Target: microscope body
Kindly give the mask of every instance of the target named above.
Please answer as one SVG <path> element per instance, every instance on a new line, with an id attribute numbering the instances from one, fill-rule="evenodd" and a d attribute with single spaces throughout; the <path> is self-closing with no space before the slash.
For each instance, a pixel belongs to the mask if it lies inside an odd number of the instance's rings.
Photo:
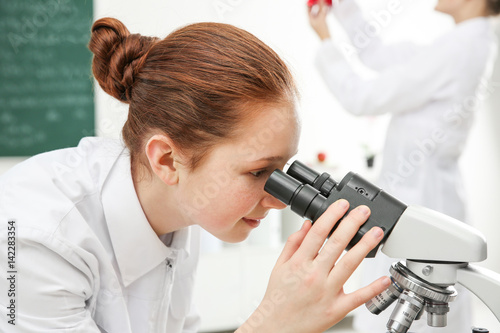
<path id="1" fill-rule="evenodd" d="M 419 318 L 427 311 L 427 324 L 434 327 L 443 327 L 447 325 L 446 316 L 449 309 L 448 304 L 456 298 L 457 292 L 453 286 L 458 282 L 478 296 L 492 311 L 500 322 L 500 274 L 468 264 L 485 260 L 487 256 L 487 247 L 485 239 L 477 230 L 448 216 L 420 206 L 408 206 L 354 173 L 349 173 L 339 184 L 326 173 L 320 174 L 296 160 L 285 174 L 282 170 L 275 170 L 265 185 L 265 190 L 286 204 L 290 206 L 292 211 L 315 222 L 332 203 L 341 198 L 350 201 L 350 210 L 362 204 L 371 208 L 371 215 L 349 244 L 347 250 L 355 245 L 365 233 L 375 226 L 381 227 L 384 231 L 384 237 L 380 243 L 367 257 L 374 257 L 379 248 L 389 257 L 407 259 L 393 264 L 390 268 L 392 283 L 388 289 L 367 303 L 367 307 L 373 314 L 379 314 L 395 301 L 398 301 L 387 325 L 388 333 L 406 333 L 414 320 Z"/>

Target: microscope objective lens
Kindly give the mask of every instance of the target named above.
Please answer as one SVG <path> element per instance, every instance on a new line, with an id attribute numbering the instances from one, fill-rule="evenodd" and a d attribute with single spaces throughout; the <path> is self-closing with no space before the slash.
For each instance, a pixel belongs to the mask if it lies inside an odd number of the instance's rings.
<path id="1" fill-rule="evenodd" d="M 388 331 L 392 333 L 406 333 L 415 319 L 419 314 L 424 306 L 425 302 L 423 298 L 416 294 L 410 291 L 405 290 L 400 296 L 387 325 Z"/>
<path id="2" fill-rule="evenodd" d="M 391 276 L 392 283 L 387 289 L 366 303 L 366 306 L 372 314 L 379 314 L 386 309 L 396 300 L 397 300 L 403 290 Z"/>

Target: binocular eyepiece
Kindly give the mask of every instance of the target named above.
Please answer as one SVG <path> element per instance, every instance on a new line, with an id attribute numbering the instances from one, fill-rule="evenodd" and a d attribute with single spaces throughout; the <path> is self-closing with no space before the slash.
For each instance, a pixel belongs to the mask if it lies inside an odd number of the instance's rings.
<path id="1" fill-rule="evenodd" d="M 347 250 L 354 246 L 368 230 L 375 226 L 381 227 L 384 231 L 384 237 L 378 246 L 369 253 L 366 257 L 374 257 L 379 247 L 387 238 L 407 206 L 371 183 L 354 173 L 349 172 L 339 184 L 326 173 L 320 174 L 299 161 L 295 161 L 289 168 L 286 173 L 280 170 L 275 170 L 265 184 L 265 191 L 269 193 L 284 203 L 290 206 L 291 210 L 301 216 L 309 219 L 314 223 L 332 203 L 340 199 L 345 199 L 351 204 L 347 213 L 359 205 L 367 205 L 371 210 L 371 215 L 358 231 L 356 235 L 348 245 Z"/>

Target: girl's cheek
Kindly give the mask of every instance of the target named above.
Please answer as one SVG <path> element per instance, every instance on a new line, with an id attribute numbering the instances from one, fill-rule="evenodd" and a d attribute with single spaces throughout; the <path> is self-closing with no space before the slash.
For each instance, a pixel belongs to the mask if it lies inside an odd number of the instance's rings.
<path id="1" fill-rule="evenodd" d="M 251 205 L 254 201 L 258 200 L 258 195 L 259 191 L 251 187 L 244 187 L 244 188 L 236 193 L 233 194 L 233 195 L 239 203 L 241 205 Z"/>

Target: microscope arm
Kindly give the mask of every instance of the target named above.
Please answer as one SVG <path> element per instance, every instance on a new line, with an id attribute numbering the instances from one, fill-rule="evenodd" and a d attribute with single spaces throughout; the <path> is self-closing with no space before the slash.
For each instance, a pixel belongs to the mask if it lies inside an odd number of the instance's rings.
<path id="1" fill-rule="evenodd" d="M 481 299 L 493 313 L 500 322 L 500 274 L 494 272 L 484 268 L 473 265 L 468 265 L 468 266 L 458 269 L 457 274 L 457 281 Z"/>

